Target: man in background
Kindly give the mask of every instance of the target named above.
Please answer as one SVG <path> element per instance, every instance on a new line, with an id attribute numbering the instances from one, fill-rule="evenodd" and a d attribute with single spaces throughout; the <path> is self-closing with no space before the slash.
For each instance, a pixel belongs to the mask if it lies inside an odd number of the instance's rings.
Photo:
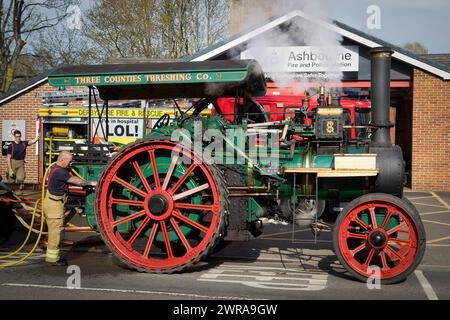
<path id="1" fill-rule="evenodd" d="M 28 141 L 21 141 L 22 133 L 17 129 L 14 134 L 15 141 L 11 143 L 8 147 L 7 154 L 7 170 L 8 182 L 12 183 L 16 183 L 20 184 L 20 191 L 23 191 L 24 183 L 26 175 L 25 170 L 25 166 L 26 148 L 31 145 L 35 144 L 39 138 L 37 137 L 32 140 Z"/>

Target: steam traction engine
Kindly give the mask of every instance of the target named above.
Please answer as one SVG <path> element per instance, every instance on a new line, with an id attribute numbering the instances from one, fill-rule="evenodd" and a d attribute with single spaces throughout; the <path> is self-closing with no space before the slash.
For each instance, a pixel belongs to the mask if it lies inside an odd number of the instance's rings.
<path id="1" fill-rule="evenodd" d="M 372 120 L 370 125 L 371 139 L 352 139 L 344 133 L 349 127 L 344 125 L 343 110 L 338 96 L 327 102 L 322 94 L 317 108 L 313 111 L 300 108 L 288 111 L 294 115 L 274 122 L 251 97 L 265 95 L 264 74 L 255 60 L 128 65 L 65 67 L 50 75 L 49 82 L 55 86 L 83 86 L 96 87 L 103 101 L 117 99 L 199 98 L 187 113 L 179 109 L 180 116 L 171 122 L 168 116 L 161 117 L 147 137 L 123 148 L 108 163 L 78 162 L 73 167 L 88 180 L 99 180 L 96 192 L 87 193 L 85 211 L 88 223 L 100 232 L 107 245 L 122 262 L 140 271 L 164 273 L 185 270 L 212 252 L 222 240 L 247 240 L 261 233 L 261 218 L 278 212 L 294 222 L 320 228 L 319 216 L 325 203 L 349 202 L 338 215 L 333 228 L 334 250 L 342 265 L 358 279 L 364 280 L 372 274 L 370 267 L 379 266 L 383 283 L 394 283 L 407 277 L 419 265 L 425 250 L 425 232 L 418 213 L 412 204 L 402 197 L 404 164 L 400 147 L 390 144 L 388 108 L 390 101 L 389 79 L 391 51 L 387 48 L 377 48 L 372 51 Z M 227 121 L 217 100 L 224 97 L 235 97 L 236 105 L 233 122 Z M 201 111 L 214 106 L 216 114 L 207 117 L 201 116 Z"/>

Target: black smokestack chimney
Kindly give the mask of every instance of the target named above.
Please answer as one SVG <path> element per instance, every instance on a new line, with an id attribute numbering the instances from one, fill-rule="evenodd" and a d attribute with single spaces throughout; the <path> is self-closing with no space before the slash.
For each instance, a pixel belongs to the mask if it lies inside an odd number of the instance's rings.
<path id="1" fill-rule="evenodd" d="M 389 120 L 390 94 L 390 82 L 391 54 L 394 52 L 388 47 L 377 47 L 370 50 L 371 60 L 371 99 L 372 105 L 371 109 L 372 117 L 372 126 L 376 127 L 376 128 L 371 137 L 371 146 L 376 147 L 388 147 L 392 146 L 390 139 L 390 127 L 392 126 Z"/>

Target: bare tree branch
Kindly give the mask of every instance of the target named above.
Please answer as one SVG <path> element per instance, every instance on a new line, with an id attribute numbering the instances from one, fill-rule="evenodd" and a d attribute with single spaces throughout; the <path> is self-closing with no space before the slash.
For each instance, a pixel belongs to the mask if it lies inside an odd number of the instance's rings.
<path id="1" fill-rule="evenodd" d="M 5 6 L 5 2 L 1 0 L 0 7 L 0 93 L 6 92 L 11 86 L 16 77 L 16 72 L 20 66 L 24 70 L 31 69 L 22 65 L 24 60 L 23 50 L 26 48 L 28 40 L 42 31 L 53 28 L 61 22 L 67 15 L 67 9 L 70 5 L 79 3 L 79 0 L 10 0 Z M 33 65 L 27 61 L 29 67 Z M 26 58 L 31 59 L 31 55 Z"/>
<path id="2" fill-rule="evenodd" d="M 104 55 L 109 54 L 108 58 L 144 56 L 148 58 L 157 59 L 169 58 L 174 59 L 191 54 L 227 36 L 228 14 L 229 0 L 135 0 L 132 7 L 127 0 L 100 0 L 87 14 L 86 25 L 84 29 L 85 36 L 97 43 Z"/>

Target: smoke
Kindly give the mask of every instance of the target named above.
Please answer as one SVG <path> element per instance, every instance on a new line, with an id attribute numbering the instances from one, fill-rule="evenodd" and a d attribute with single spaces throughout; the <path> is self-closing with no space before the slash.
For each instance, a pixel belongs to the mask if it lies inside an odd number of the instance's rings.
<path id="1" fill-rule="evenodd" d="M 248 45 L 247 57 L 253 57 L 258 60 L 264 70 L 272 80 L 278 83 L 282 86 L 297 83 L 299 92 L 308 82 L 328 82 L 337 83 L 341 82 L 343 75 L 339 61 L 342 48 L 342 36 L 324 26 L 324 22 L 333 23 L 328 17 L 331 13 L 329 5 L 325 5 L 325 0 L 309 0 L 296 1 L 292 0 L 270 1 L 264 0 L 260 1 L 266 5 L 261 7 L 266 16 L 278 17 L 296 10 L 302 10 L 304 18 L 295 18 L 281 28 L 274 28 L 263 36 L 253 38 Z M 306 63 L 305 56 L 296 59 L 296 55 L 287 48 L 280 50 L 275 47 L 296 47 L 299 46 L 308 47 L 306 57 L 311 61 L 312 56 L 320 62 L 319 72 L 311 72 L 299 74 L 294 72 L 275 72 L 276 69 L 284 69 L 288 63 L 295 64 Z M 250 15 L 242 29 L 245 30 L 254 26 L 257 19 L 251 17 L 261 17 L 257 9 L 254 15 Z M 270 56 L 261 54 L 263 48 L 272 50 Z M 248 10 L 248 8 L 242 8 L 242 11 Z M 263 22 L 259 18 L 259 23 Z"/>
<path id="2" fill-rule="evenodd" d="M 205 93 L 210 96 L 220 97 L 224 92 L 226 88 L 223 84 L 209 83 L 207 83 L 205 87 Z"/>

